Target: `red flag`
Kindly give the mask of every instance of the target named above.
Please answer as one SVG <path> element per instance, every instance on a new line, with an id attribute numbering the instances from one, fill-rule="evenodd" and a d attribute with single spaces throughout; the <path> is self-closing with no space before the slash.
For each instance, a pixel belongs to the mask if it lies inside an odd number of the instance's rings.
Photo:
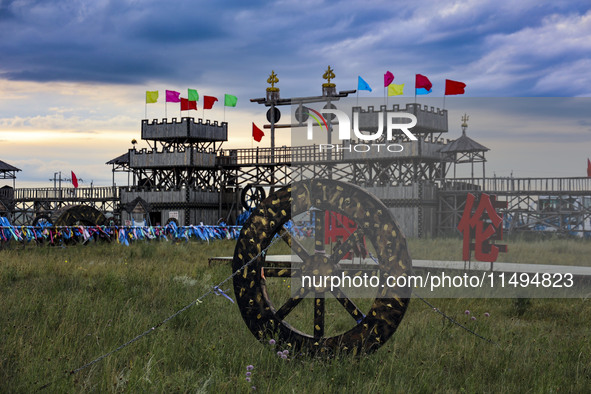
<path id="1" fill-rule="evenodd" d="M 425 76 L 420 74 L 416 74 L 416 78 L 415 89 L 424 88 L 428 91 L 430 91 L 432 87 L 432 84 L 429 79 Z"/>
<path id="2" fill-rule="evenodd" d="M 254 124 L 254 121 L 252 124 L 253 127 L 252 132 L 253 137 L 255 141 L 260 142 L 263 136 L 265 135 L 263 131 Z"/>
<path id="3" fill-rule="evenodd" d="M 216 101 L 218 101 L 219 100 L 215 97 L 211 96 L 204 96 L 204 100 L 203 107 L 205 109 L 211 109 Z"/>
<path id="4" fill-rule="evenodd" d="M 466 84 L 462 82 L 450 80 L 446 79 L 445 88 L 445 95 L 458 95 L 463 94 L 465 93 L 464 89 L 466 86 Z"/>
<path id="5" fill-rule="evenodd" d="M 71 172 L 71 180 L 74 187 L 74 188 L 78 188 L 78 180 L 74 172 L 72 170 Z"/>
<path id="6" fill-rule="evenodd" d="M 591 177 L 591 162 L 588 157 L 587 177 L 588 176 L 589 177 Z"/>
<path id="7" fill-rule="evenodd" d="M 181 102 L 180 107 L 181 105 L 181 111 L 187 111 L 193 109 L 193 110 L 197 110 L 197 102 L 195 101 L 191 101 L 187 99 L 183 98 L 181 98 Z"/>

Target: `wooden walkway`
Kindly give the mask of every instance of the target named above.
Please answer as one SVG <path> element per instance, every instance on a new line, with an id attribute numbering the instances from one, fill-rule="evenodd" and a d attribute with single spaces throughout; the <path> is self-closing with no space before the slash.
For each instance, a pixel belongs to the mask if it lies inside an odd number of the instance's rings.
<path id="1" fill-rule="evenodd" d="M 535 264 L 528 264 L 497 262 L 493 263 L 491 268 L 491 263 L 481 262 L 447 261 L 429 260 L 412 260 L 413 268 L 422 269 L 449 270 L 472 271 L 485 271 L 515 273 L 558 273 L 563 274 L 570 273 L 575 277 L 591 279 L 591 261 L 589 262 L 590 266 L 549 265 Z M 287 265 L 291 263 L 291 255 L 266 255 L 266 262 L 270 264 Z M 209 257 L 209 265 L 231 263 L 233 259 L 232 257 Z M 366 258 L 363 263 L 369 265 L 376 264 L 373 260 Z M 349 261 L 345 261 L 345 265 Z"/>

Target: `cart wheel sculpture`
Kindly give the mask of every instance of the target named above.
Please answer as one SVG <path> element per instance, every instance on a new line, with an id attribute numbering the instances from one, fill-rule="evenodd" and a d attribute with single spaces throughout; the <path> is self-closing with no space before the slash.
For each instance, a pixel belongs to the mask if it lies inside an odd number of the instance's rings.
<path id="1" fill-rule="evenodd" d="M 46 214 L 38 214 L 34 219 L 32 223 L 32 226 L 36 227 L 41 226 L 50 226 L 52 225 L 50 217 Z"/>
<path id="2" fill-rule="evenodd" d="M 107 225 L 107 219 L 104 214 L 92 206 L 82 205 L 65 206 L 53 214 L 53 223 L 56 228 L 63 226 L 78 226 L 82 225 L 87 226 L 100 226 Z M 83 240 L 84 245 L 89 241 L 81 237 L 73 237 L 65 241 L 73 244 Z M 98 233 L 95 237 L 98 239 L 110 242 L 109 236 L 104 233 Z"/>
<path id="3" fill-rule="evenodd" d="M 321 274 L 351 274 L 365 269 L 384 279 L 389 276 L 407 276 L 412 268 L 405 240 L 389 210 L 378 199 L 356 186 L 332 180 L 311 180 L 294 183 L 273 193 L 255 209 L 243 227 L 236 245 L 233 261 L 233 272 L 241 271 L 234 277 L 234 292 L 244 321 L 256 338 L 263 341 L 273 338 L 280 349 L 290 349 L 296 352 L 329 357 L 339 353 L 361 354 L 374 352 L 394 334 L 406 311 L 412 290 L 406 287 L 384 286 L 375 289 L 375 298 L 366 299 L 366 310 L 352 297 L 340 288 L 333 289 L 316 287 L 308 290 L 304 287 L 291 289 L 287 299 L 275 304 L 271 298 L 277 293 L 269 290 L 272 280 L 292 284 L 298 269 L 320 267 Z M 323 250 L 324 216 L 325 211 L 337 213 L 355 222 L 357 226 L 344 242 L 330 253 Z M 310 252 L 288 228 L 293 224 L 292 219 L 312 210 L 314 219 L 315 242 Z M 289 262 L 273 264 L 266 262 L 265 251 L 277 236 L 282 238 L 302 261 L 299 268 Z M 372 245 L 372 259 L 367 265 L 345 265 L 344 257 L 362 240 Z M 308 317 L 306 327 L 296 327 L 291 318 L 295 314 Z M 339 312 L 347 327 L 331 326 L 330 321 Z M 337 308 L 335 313 L 325 313 L 330 298 Z M 303 299 L 308 299 L 307 310 L 297 311 L 307 306 Z M 330 335 L 324 333 L 343 329 Z"/>
<path id="4" fill-rule="evenodd" d="M 247 210 L 253 209 L 265 199 L 266 195 L 265 190 L 261 186 L 248 185 L 242 190 L 241 197 L 241 203 L 243 207 Z"/>
<path id="5" fill-rule="evenodd" d="M 103 225 L 107 225 L 107 220 L 104 214 L 92 206 L 82 205 L 75 205 L 71 206 L 67 206 L 53 214 L 53 222 L 56 227 L 61 226 L 89 225 L 87 226 Z"/>

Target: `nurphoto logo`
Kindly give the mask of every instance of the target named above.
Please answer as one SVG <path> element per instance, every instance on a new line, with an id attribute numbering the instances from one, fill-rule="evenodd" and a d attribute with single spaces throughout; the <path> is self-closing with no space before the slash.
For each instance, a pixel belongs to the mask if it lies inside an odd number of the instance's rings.
<path id="1" fill-rule="evenodd" d="M 371 142 L 380 139 L 386 132 L 386 141 L 394 140 L 394 130 L 400 130 L 410 141 L 418 141 L 417 137 L 409 130 L 417 124 L 417 117 L 413 114 L 402 112 L 386 112 L 384 116 L 378 116 L 378 122 L 377 131 L 360 130 L 359 121 L 359 112 L 353 112 L 353 122 L 344 111 L 331 108 L 324 108 L 318 111 L 307 107 L 308 112 L 307 127 L 307 140 L 313 140 L 314 136 L 314 126 L 317 125 L 328 132 L 329 128 L 327 120 L 322 114 L 330 114 L 336 117 L 338 125 L 338 138 L 343 141 L 351 140 L 351 131 L 361 141 Z M 402 152 L 403 146 L 399 144 L 374 144 L 378 151 L 383 147 L 390 152 Z M 320 150 L 339 149 L 344 149 L 351 150 L 351 146 L 346 147 L 333 144 L 320 144 Z M 356 152 L 367 152 L 371 150 L 372 146 L 365 144 L 356 144 L 353 147 Z M 403 123 L 399 123 L 404 120 L 409 120 L 409 122 Z"/>

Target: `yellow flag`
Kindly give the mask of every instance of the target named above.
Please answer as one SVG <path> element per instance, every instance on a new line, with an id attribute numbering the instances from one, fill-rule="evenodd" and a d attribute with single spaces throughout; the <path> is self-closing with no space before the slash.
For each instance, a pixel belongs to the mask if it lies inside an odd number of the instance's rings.
<path id="1" fill-rule="evenodd" d="M 158 91 L 146 91 L 146 103 L 156 103 L 158 98 Z"/>
<path id="2" fill-rule="evenodd" d="M 403 94 L 404 84 L 392 84 L 388 85 L 388 96 L 404 95 Z"/>

